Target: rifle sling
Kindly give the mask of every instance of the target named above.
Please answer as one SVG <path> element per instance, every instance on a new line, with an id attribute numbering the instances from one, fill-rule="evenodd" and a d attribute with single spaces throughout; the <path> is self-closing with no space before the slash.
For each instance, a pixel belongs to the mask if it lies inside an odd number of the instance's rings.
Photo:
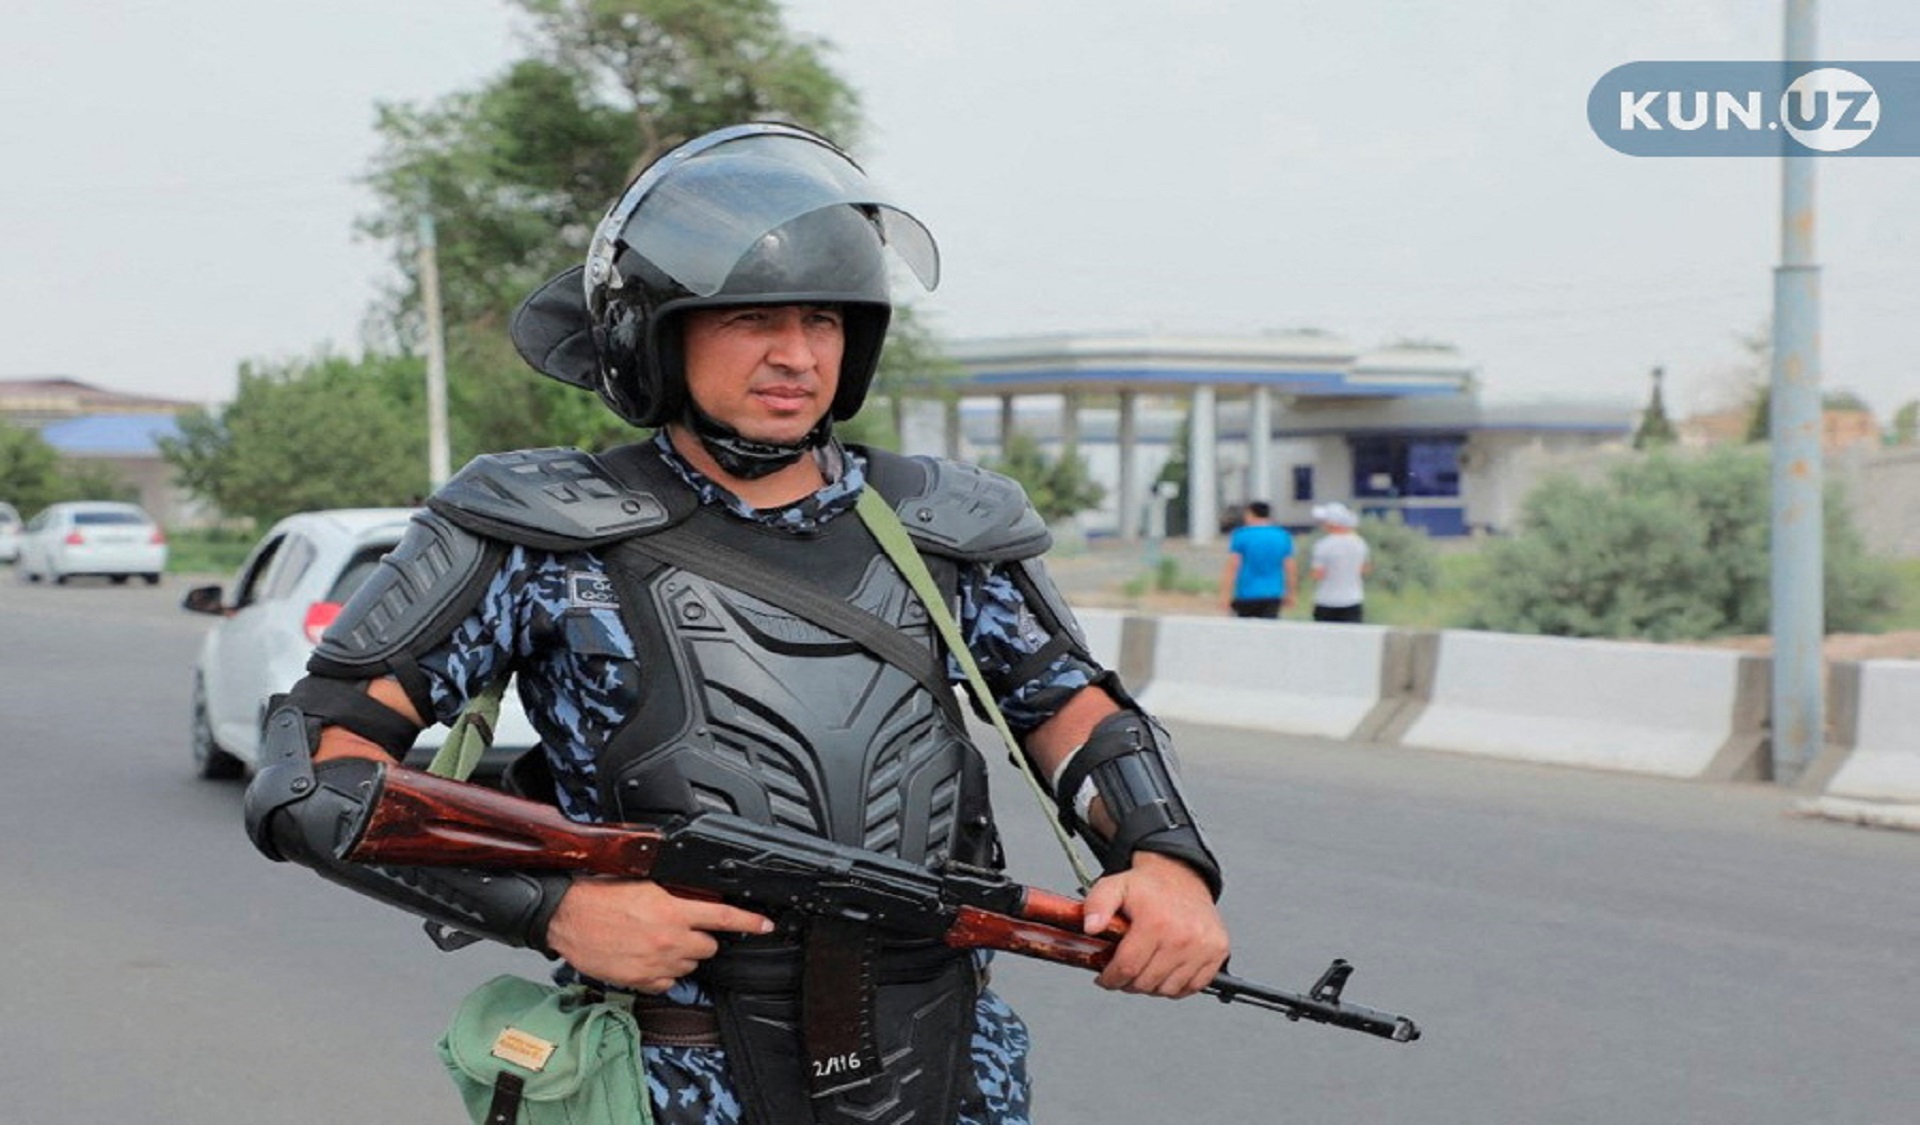
<path id="1" fill-rule="evenodd" d="M 623 541 L 615 552 L 631 551 L 752 594 L 858 644 L 874 656 L 905 671 L 943 706 L 958 711 L 952 685 L 947 681 L 939 648 L 922 646 L 886 622 L 805 580 L 732 548 L 712 542 L 681 524 Z"/>
<path id="2" fill-rule="evenodd" d="M 1072 844 L 1058 816 L 1053 813 L 1054 802 L 1035 772 L 1034 766 L 1007 723 L 964 638 L 910 536 L 886 500 L 869 488 L 858 497 L 856 508 L 870 532 L 922 600 L 925 607 L 962 670 L 980 710 L 999 733 L 1012 759 L 1041 807 L 1083 890 L 1092 885 L 1093 876 Z"/>

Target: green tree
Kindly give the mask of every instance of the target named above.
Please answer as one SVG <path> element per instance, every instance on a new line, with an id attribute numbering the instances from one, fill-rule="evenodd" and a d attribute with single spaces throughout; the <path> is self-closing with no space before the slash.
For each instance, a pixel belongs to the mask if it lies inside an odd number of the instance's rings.
<path id="1" fill-rule="evenodd" d="M 1920 440 L 1920 401 L 1908 401 L 1899 407 L 1894 413 L 1888 439 L 1889 444 L 1898 445 L 1911 445 Z"/>
<path id="2" fill-rule="evenodd" d="M 111 500 L 138 503 L 140 499 L 139 488 L 128 480 L 121 471 L 110 465 L 96 462 L 67 458 L 62 460 L 59 471 L 61 500 Z"/>
<path id="3" fill-rule="evenodd" d="M 1722 449 L 1698 459 L 1662 453 L 1620 468 L 1598 485 L 1558 476 L 1543 483 L 1524 502 L 1520 533 L 1487 546 L 1482 571 L 1499 579 L 1479 589 L 1468 614 L 1470 627 L 1552 635 L 1670 640 L 1765 632 L 1770 614 L 1769 528 L 1770 470 L 1765 456 L 1749 449 Z M 1826 620 L 1830 631 L 1866 630 L 1892 607 L 1897 587 L 1885 564 L 1869 557 L 1836 491 L 1825 503 Z"/>
<path id="4" fill-rule="evenodd" d="M 33 429 L 0 420 L 0 498 L 14 505 L 27 518 L 52 503 L 69 500 L 138 500 L 138 491 L 116 469 L 100 463 L 65 459 Z"/>
<path id="5" fill-rule="evenodd" d="M 60 471 L 59 454 L 35 430 L 0 419 L 0 498 L 14 505 L 25 518 L 49 504 L 65 498 L 65 482 Z"/>
<path id="6" fill-rule="evenodd" d="M 1183 418 L 1176 430 L 1167 458 L 1155 479 L 1153 488 L 1150 492 L 1150 502 L 1161 484 L 1172 484 L 1176 488 L 1167 503 L 1165 515 L 1165 533 L 1170 539 L 1185 535 L 1190 531 L 1191 507 L 1189 496 L 1189 471 L 1188 452 L 1191 442 L 1190 419 Z"/>
<path id="7" fill-rule="evenodd" d="M 1002 456 L 986 460 L 986 467 L 1002 473 L 1021 483 L 1036 511 L 1050 524 L 1097 505 L 1104 496 L 1104 488 L 1091 478 L 1083 459 L 1070 447 L 1058 458 L 1048 457 L 1030 435 L 1016 431 L 1011 435 Z"/>
<path id="8" fill-rule="evenodd" d="M 1764 443 L 1770 440 L 1771 426 L 1770 408 L 1771 398 L 1771 387 L 1763 383 L 1759 388 L 1751 405 L 1745 440 L 1750 444 Z"/>
<path id="9" fill-rule="evenodd" d="M 162 457 L 175 467 L 183 484 L 227 513 L 265 524 L 296 511 L 340 507 L 404 505 L 416 502 L 427 489 L 423 376 L 418 360 L 373 356 L 356 361 L 324 356 L 277 366 L 243 366 L 235 399 L 220 412 L 192 411 L 180 418 L 182 437 L 162 441 Z"/>
<path id="10" fill-rule="evenodd" d="M 1735 337 L 1747 358 L 1741 366 L 1750 389 L 1748 429 L 1745 440 L 1750 443 L 1766 442 L 1770 431 L 1770 396 L 1772 353 L 1772 322 L 1770 318 L 1764 320 L 1751 331 Z"/>
<path id="11" fill-rule="evenodd" d="M 393 345 L 414 348 L 421 333 L 414 248 L 423 207 L 433 216 L 446 331 L 455 452 L 461 457 L 492 449 L 557 444 L 595 448 L 633 436 L 586 394 L 536 377 L 504 342 L 507 320 L 520 299 L 549 276 L 580 261 L 594 225 L 634 172 L 669 147 L 711 129 L 745 120 L 791 120 L 851 144 L 858 121 L 857 98 L 825 62 L 826 45 L 786 29 L 774 0 L 512 0 L 529 19 L 529 55 L 480 87 L 421 106 L 382 105 L 376 125 L 383 142 L 368 179 L 380 206 L 361 223 L 362 232 L 393 244 L 400 280 L 375 315 Z"/>
<path id="12" fill-rule="evenodd" d="M 916 399 L 949 402 L 956 396 L 955 383 L 962 373 L 960 365 L 945 354 L 939 340 L 926 320 L 912 306 L 900 305 L 895 307 L 886 345 L 864 410 L 838 430 L 845 439 L 896 450 L 900 449 L 907 403 Z"/>
<path id="13" fill-rule="evenodd" d="M 1669 418 L 1664 404 L 1663 387 L 1664 369 L 1656 366 L 1652 372 L 1652 388 L 1650 398 L 1634 436 L 1632 445 L 1636 449 L 1648 449 L 1674 444 L 1677 439 L 1677 434 Z"/>
<path id="14" fill-rule="evenodd" d="M 1771 387 L 1763 385 L 1759 390 L 1753 404 L 1746 439 L 1750 443 L 1761 443 L 1770 440 L 1771 420 L 1770 415 Z M 1820 405 L 1822 412 L 1835 411 L 1870 411 L 1868 404 L 1855 392 L 1841 388 L 1823 392 Z"/>

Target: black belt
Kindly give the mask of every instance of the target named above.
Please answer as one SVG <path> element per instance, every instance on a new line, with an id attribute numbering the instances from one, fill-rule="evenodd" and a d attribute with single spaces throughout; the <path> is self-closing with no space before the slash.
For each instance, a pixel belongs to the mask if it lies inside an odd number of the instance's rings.
<path id="1" fill-rule="evenodd" d="M 628 1006 L 638 1025 L 643 1045 L 683 1047 L 721 1047 L 718 1017 L 712 1008 L 686 1006 L 670 1003 L 650 995 L 589 991 L 592 1000 L 623 1003 Z"/>

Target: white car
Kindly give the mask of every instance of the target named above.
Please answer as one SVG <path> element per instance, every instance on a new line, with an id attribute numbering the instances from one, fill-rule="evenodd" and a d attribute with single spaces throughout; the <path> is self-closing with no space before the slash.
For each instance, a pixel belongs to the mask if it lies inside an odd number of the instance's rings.
<path id="1" fill-rule="evenodd" d="M 355 590 L 373 573 L 380 559 L 404 536 L 413 508 L 317 510 L 290 516 L 273 526 L 248 555 L 228 592 L 218 585 L 197 587 L 183 597 L 182 608 L 219 617 L 204 640 L 194 668 L 191 737 L 195 771 L 203 778 L 231 778 L 247 773 L 258 764 L 260 732 L 269 696 L 287 691 L 302 676 L 313 647 Z M 494 778 L 513 757 L 538 744 L 538 737 L 510 689 L 503 703 L 492 747 L 475 776 Z M 422 766 L 444 739 L 448 728 L 435 725 L 422 732 L 407 763 Z"/>
<path id="2" fill-rule="evenodd" d="M 85 501 L 54 503 L 30 519 L 20 538 L 16 570 L 22 581 L 37 582 L 46 579 L 60 585 L 77 576 L 103 576 L 120 585 L 137 574 L 150 585 L 158 585 L 167 565 L 168 547 L 163 531 L 147 512 L 134 504 L 115 502 Z"/>
<path id="3" fill-rule="evenodd" d="M 0 502 L 0 562 L 12 562 L 18 557 L 19 547 L 19 539 L 22 527 L 22 522 L 17 511 L 11 504 Z"/>

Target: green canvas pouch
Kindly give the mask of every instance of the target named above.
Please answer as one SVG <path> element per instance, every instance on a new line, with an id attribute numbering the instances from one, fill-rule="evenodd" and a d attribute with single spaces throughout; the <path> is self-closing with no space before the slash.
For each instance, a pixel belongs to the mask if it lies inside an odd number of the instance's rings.
<path id="1" fill-rule="evenodd" d="M 627 1006 L 619 1001 L 593 999 L 582 986 L 561 987 L 503 974 L 474 990 L 461 1003 L 439 1045 L 440 1055 L 475 1125 L 653 1125 L 642 1070 L 638 1025 Z"/>

